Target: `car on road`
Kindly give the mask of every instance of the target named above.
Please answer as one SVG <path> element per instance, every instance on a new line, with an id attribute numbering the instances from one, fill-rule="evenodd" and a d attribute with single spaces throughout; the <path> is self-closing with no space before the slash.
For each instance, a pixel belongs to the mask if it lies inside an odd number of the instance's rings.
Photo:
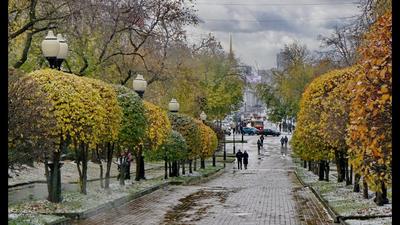
<path id="1" fill-rule="evenodd" d="M 281 134 L 280 132 L 275 130 L 266 128 L 267 129 L 263 129 L 263 131 L 260 131 L 258 130 L 257 134 L 260 135 L 262 134 L 266 136 L 268 135 L 275 136 L 280 136 Z"/>
<path id="2" fill-rule="evenodd" d="M 243 127 L 243 133 L 249 135 L 255 135 L 257 132 L 258 131 L 257 128 L 251 127 Z"/>

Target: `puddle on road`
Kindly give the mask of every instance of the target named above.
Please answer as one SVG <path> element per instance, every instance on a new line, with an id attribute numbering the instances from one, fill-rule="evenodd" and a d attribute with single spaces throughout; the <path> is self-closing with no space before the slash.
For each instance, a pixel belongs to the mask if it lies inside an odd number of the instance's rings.
<path id="1" fill-rule="evenodd" d="M 213 207 L 216 203 L 216 199 L 219 203 L 224 204 L 228 198 L 229 194 L 239 191 L 235 189 L 227 189 L 223 187 L 215 187 L 213 188 L 203 189 L 187 196 L 179 200 L 180 203 L 171 209 L 167 211 L 164 217 L 163 224 L 179 224 L 186 225 L 193 224 L 193 222 L 198 221 L 205 217 L 207 214 L 209 209 Z"/>

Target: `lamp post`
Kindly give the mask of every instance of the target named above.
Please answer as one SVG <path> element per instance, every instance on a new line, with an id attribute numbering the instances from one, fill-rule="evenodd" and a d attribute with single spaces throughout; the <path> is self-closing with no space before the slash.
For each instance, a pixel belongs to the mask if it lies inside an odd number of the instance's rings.
<path id="1" fill-rule="evenodd" d="M 239 131 L 241 131 L 242 139 L 242 145 L 244 141 L 244 139 L 243 134 L 244 136 L 243 131 L 243 125 L 244 116 L 242 113 L 241 118 L 241 127 L 242 129 Z"/>
<path id="2" fill-rule="evenodd" d="M 52 68 L 56 68 L 59 70 L 61 69 L 61 65 L 62 63 L 66 58 L 68 54 L 68 45 L 65 40 L 60 33 L 59 35 L 58 33 L 57 38 L 54 34 L 53 31 L 50 30 L 45 38 L 42 42 L 41 45 L 41 49 L 44 57 L 48 60 L 51 69 Z"/>
<path id="3" fill-rule="evenodd" d="M 235 122 L 233 121 L 231 122 L 231 126 L 233 133 L 233 154 L 235 154 L 235 134 L 234 130 L 235 126 Z"/>
<path id="4" fill-rule="evenodd" d="M 176 99 L 172 98 L 168 105 L 168 108 L 171 113 L 178 113 L 180 105 L 179 104 Z M 178 176 L 179 171 L 179 167 L 176 161 L 174 161 L 172 165 L 173 169 L 173 174 L 174 176 Z M 167 159 L 166 157 L 165 159 L 165 177 L 167 177 L 168 166 Z M 185 174 L 185 167 L 183 162 L 182 165 L 182 174 Z M 189 171 L 191 174 L 191 167 L 190 165 Z"/>
<path id="5" fill-rule="evenodd" d="M 136 78 L 133 80 L 132 85 L 134 90 L 139 96 L 142 100 L 145 91 L 147 87 L 147 80 L 146 82 L 141 74 L 138 74 Z M 144 157 L 142 154 L 142 145 L 139 145 L 139 151 L 137 152 L 137 156 L 139 160 L 137 160 L 136 167 L 136 176 L 135 180 L 145 179 Z"/>
<path id="6" fill-rule="evenodd" d="M 200 119 L 201 119 L 203 124 L 205 124 L 205 119 L 206 121 L 207 116 L 204 112 L 203 110 L 200 115 Z M 205 166 L 205 161 L 204 157 L 201 157 L 201 168 L 203 168 L 204 170 Z M 215 166 L 215 158 L 213 154 L 213 166 Z"/>
<path id="7" fill-rule="evenodd" d="M 179 110 L 180 105 L 179 104 L 176 99 L 172 98 L 170 102 L 169 103 L 168 107 L 170 112 L 175 113 L 177 113 Z"/>
<path id="8" fill-rule="evenodd" d="M 146 82 L 141 74 L 138 74 L 136 78 L 133 81 L 133 88 L 138 95 L 142 98 L 143 98 L 144 93 L 147 87 L 147 80 Z"/>

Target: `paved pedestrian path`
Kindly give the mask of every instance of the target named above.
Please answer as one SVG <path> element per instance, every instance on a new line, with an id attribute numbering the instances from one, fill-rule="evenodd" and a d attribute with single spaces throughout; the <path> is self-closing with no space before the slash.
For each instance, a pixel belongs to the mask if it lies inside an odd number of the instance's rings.
<path id="1" fill-rule="evenodd" d="M 221 176 L 203 184 L 188 186 L 171 186 L 140 198 L 119 207 L 106 211 L 76 224 L 159 224 L 202 224 L 209 225 L 242 224 L 301 225 L 333 224 L 331 219 L 311 191 L 301 185 L 293 173 L 293 165 L 288 150 L 280 147 L 279 137 L 266 137 L 264 141 L 264 148 L 258 156 L 256 144 L 258 136 L 244 136 L 248 143 L 236 145 L 236 149 L 247 150 L 249 154 L 249 165 L 247 170 L 237 170 L 236 164 L 226 168 L 226 172 Z M 232 144 L 227 144 L 226 151 L 231 152 Z"/>

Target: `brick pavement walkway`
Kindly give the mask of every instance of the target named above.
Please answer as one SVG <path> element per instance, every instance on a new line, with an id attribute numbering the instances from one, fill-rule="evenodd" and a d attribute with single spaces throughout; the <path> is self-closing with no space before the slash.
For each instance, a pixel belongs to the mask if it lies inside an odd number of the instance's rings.
<path id="1" fill-rule="evenodd" d="M 261 156 L 258 156 L 256 147 L 257 136 L 245 136 L 249 143 L 237 146 L 237 149 L 247 150 L 250 156 L 248 170 L 238 170 L 234 167 L 227 167 L 224 174 L 206 183 L 192 186 L 172 186 L 132 201 L 122 206 L 104 212 L 75 224 L 119 224 L 123 225 L 134 224 L 146 225 L 151 224 L 202 224 L 209 225 L 242 224 L 299 225 L 332 224 L 332 221 L 311 191 L 301 186 L 294 174 L 290 157 L 282 155 L 288 151 L 280 148 L 279 137 L 267 137 L 264 142 L 264 150 Z M 227 149 L 232 149 L 231 145 L 227 145 Z"/>

